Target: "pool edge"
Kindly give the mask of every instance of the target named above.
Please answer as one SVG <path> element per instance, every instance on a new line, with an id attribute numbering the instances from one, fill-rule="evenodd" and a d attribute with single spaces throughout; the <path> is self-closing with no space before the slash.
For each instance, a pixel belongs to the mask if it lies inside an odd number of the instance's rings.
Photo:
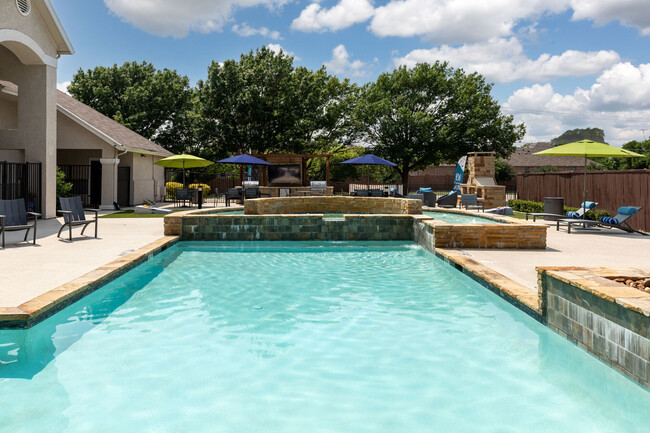
<path id="1" fill-rule="evenodd" d="M 22 329 L 31 327 L 80 299 L 97 290 L 125 273 L 175 244 L 180 240 L 180 236 L 165 236 L 135 251 L 99 267 L 77 278 L 38 296 L 16 307 L 0 307 L 0 329 Z"/>

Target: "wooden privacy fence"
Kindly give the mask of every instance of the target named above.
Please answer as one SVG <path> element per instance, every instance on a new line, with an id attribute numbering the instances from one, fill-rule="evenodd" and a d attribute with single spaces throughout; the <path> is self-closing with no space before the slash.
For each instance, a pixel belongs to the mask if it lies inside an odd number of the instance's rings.
<path id="1" fill-rule="evenodd" d="M 642 210 L 629 221 L 633 227 L 646 231 L 650 231 L 650 170 L 642 170 L 606 171 L 588 171 L 587 176 L 587 200 L 598 202 L 598 209 L 608 210 L 613 216 L 620 206 L 643 206 Z M 545 197 L 564 197 L 566 206 L 577 207 L 582 203 L 583 193 L 583 172 L 551 172 L 549 173 L 533 173 L 517 175 L 517 192 L 520 199 L 542 202 Z"/>

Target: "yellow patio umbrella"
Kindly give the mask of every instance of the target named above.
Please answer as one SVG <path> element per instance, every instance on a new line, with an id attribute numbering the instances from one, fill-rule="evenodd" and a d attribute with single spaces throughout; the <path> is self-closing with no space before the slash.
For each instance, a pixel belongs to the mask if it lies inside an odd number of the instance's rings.
<path id="1" fill-rule="evenodd" d="M 584 157 L 585 160 L 583 182 L 583 215 L 585 210 L 584 208 L 586 200 L 587 190 L 586 186 L 587 172 L 587 159 L 595 157 L 641 157 L 645 156 L 635 152 L 609 145 L 604 143 L 596 142 L 589 140 L 580 140 L 582 141 L 573 142 L 535 153 L 533 155 L 564 156 L 573 156 Z"/>
<path id="2" fill-rule="evenodd" d="M 154 163 L 157 165 L 168 168 L 183 168 L 183 187 L 185 187 L 185 168 L 195 168 L 208 166 L 213 164 L 213 162 L 207 160 L 199 157 L 187 154 L 182 154 L 180 155 L 174 155 L 160 160 Z"/>

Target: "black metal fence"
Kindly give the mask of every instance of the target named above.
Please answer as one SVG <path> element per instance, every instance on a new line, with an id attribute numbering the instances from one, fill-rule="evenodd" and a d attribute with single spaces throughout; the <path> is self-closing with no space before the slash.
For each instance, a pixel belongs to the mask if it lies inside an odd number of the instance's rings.
<path id="1" fill-rule="evenodd" d="M 41 200 L 42 196 L 41 183 L 41 163 L 9 163 L 5 161 L 0 161 L 0 199 L 10 200 L 24 198 L 28 211 L 41 213 Z"/>
<path id="2" fill-rule="evenodd" d="M 90 165 L 59 165 L 59 167 L 65 175 L 65 182 L 72 183 L 72 188 L 69 195 L 76 196 L 80 196 L 84 206 L 90 206 Z"/>

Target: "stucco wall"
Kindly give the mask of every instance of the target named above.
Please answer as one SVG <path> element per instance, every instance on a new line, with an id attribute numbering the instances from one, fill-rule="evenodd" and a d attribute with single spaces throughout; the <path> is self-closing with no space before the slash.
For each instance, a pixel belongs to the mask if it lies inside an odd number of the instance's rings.
<path id="1" fill-rule="evenodd" d="M 48 56 L 55 57 L 57 54 L 56 45 L 35 3 L 37 2 L 32 2 L 32 11 L 25 17 L 18 11 L 15 0 L 4 0 L 0 2 L 0 29 L 11 29 L 22 33 L 33 40 Z"/>
<path id="2" fill-rule="evenodd" d="M 18 125 L 17 106 L 15 101 L 5 100 L 6 95 L 0 95 L 0 130 L 17 129 Z"/>

